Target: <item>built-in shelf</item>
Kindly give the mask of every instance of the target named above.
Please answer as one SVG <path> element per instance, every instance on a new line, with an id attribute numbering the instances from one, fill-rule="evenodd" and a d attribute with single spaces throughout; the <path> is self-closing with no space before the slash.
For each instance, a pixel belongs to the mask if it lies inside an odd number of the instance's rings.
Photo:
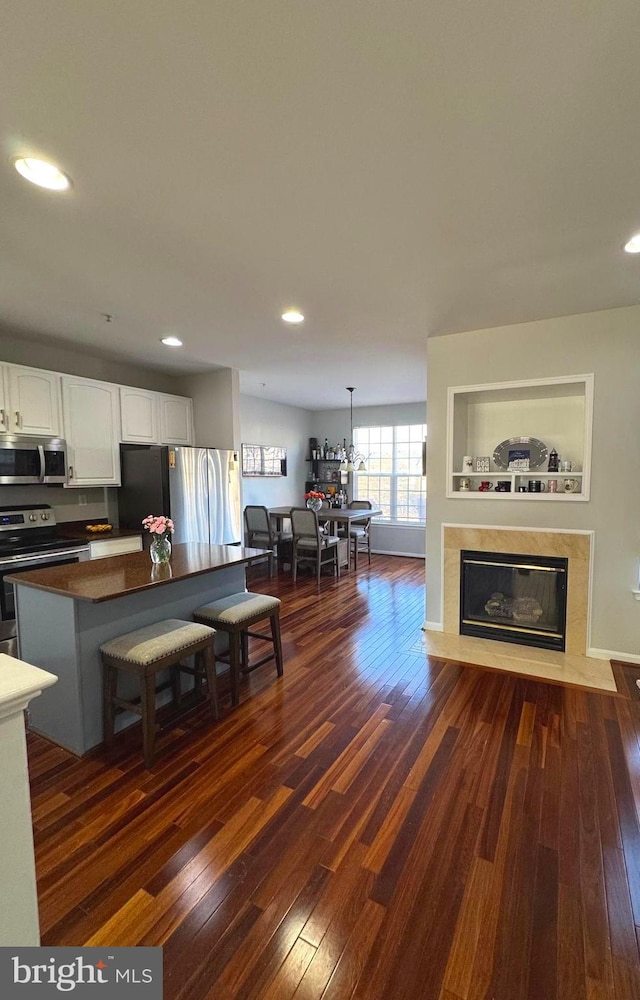
<path id="1" fill-rule="evenodd" d="M 492 472 L 488 473 L 472 472 L 459 472 L 453 473 L 453 476 L 458 478 L 495 479 L 505 481 L 518 478 L 527 479 L 542 480 L 546 479 L 559 481 L 568 478 L 572 478 L 576 479 L 582 477 L 583 473 L 579 472 L 560 473 L 558 472 L 540 472 L 535 470 L 530 472 L 521 472 L 515 473 L 510 471 Z"/>
<path id="2" fill-rule="evenodd" d="M 532 380 L 452 387 L 448 391 L 447 448 L 447 497 L 452 498 L 497 498 L 501 500 L 572 501 L 589 500 L 593 399 L 593 374 Z M 546 460 L 540 469 L 514 471 L 497 468 L 492 456 L 498 445 L 509 438 L 535 437 L 546 445 L 548 452 L 555 448 L 560 461 L 572 461 L 574 468 L 571 472 L 549 472 Z M 465 456 L 490 458 L 489 472 L 460 471 Z M 557 481 L 557 492 L 528 492 L 529 480 Z M 497 491 L 494 486 L 497 481 L 510 482 L 511 490 Z M 483 480 L 493 483 L 494 489 L 482 491 L 478 488 Z M 574 490 L 564 490 L 565 479 L 575 481 Z M 470 480 L 470 489 L 460 490 L 460 483 L 464 479 Z"/>

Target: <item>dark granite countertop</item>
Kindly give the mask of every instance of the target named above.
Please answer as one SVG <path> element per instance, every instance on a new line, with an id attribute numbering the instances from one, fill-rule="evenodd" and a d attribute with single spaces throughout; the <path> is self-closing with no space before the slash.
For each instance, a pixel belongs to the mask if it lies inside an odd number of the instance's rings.
<path id="1" fill-rule="evenodd" d="M 85 542 L 135 536 L 143 534 L 143 530 L 142 525 L 139 531 L 130 529 L 118 528 L 114 527 L 111 531 L 97 532 L 91 532 L 86 530 L 88 524 L 108 523 L 106 519 L 101 520 L 93 519 L 86 521 L 64 522 L 56 524 L 57 533 L 62 537 Z"/>
<path id="2" fill-rule="evenodd" d="M 178 544 L 173 546 L 171 561 L 167 566 L 152 566 L 148 550 L 105 558 L 49 567 L 8 576 L 4 579 L 14 584 L 32 587 L 75 599 L 95 603 L 107 601 L 234 565 L 251 563 L 255 559 L 264 559 L 265 550 L 246 548 L 239 546 L 221 546 L 201 544 Z"/>

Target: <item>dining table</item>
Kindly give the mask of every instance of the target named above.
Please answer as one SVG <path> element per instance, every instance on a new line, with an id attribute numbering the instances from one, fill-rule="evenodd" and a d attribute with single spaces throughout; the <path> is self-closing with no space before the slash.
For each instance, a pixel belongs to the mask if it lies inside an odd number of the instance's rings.
<path id="1" fill-rule="evenodd" d="M 370 509 L 345 507 L 337 508 L 323 508 L 318 513 L 318 521 L 327 523 L 330 534 L 337 535 L 339 524 L 345 525 L 346 537 L 349 538 L 349 529 L 351 524 L 366 519 L 382 516 L 383 513 L 381 509 L 374 507 Z M 283 521 L 290 516 L 291 507 L 285 506 L 268 508 L 269 515 L 273 520 L 277 530 L 282 530 Z M 351 546 L 347 545 L 348 555 L 347 568 L 350 569 L 352 560 L 351 553 Z"/>

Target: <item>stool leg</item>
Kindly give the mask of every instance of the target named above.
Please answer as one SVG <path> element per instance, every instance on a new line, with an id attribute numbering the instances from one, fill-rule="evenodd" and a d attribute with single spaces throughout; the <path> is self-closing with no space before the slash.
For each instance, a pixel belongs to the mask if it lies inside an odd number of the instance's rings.
<path id="1" fill-rule="evenodd" d="M 217 692 L 217 681 L 214 650 L 213 649 L 213 643 L 202 652 L 206 677 L 209 697 L 213 718 L 217 721 L 219 717 L 219 706 Z"/>
<path id="2" fill-rule="evenodd" d="M 141 699 L 143 742 L 143 753 L 146 766 L 152 767 L 154 759 L 155 737 L 155 676 L 152 674 L 141 678 Z"/>
<path id="3" fill-rule="evenodd" d="M 248 672 L 249 666 L 249 637 L 247 631 L 241 631 L 241 650 L 240 669 L 244 672 Z"/>
<path id="4" fill-rule="evenodd" d="M 180 664 L 177 664 L 170 667 L 171 677 L 172 695 L 174 704 L 176 708 L 179 707 L 181 699 L 181 679 Z"/>
<path id="5" fill-rule="evenodd" d="M 203 660 L 203 654 L 201 650 L 195 654 L 194 661 L 194 696 L 199 700 L 203 697 L 202 688 L 203 675 L 205 674 L 205 664 Z"/>
<path id="6" fill-rule="evenodd" d="M 270 617 L 272 640 L 274 649 L 277 672 L 278 677 L 283 675 L 283 660 L 279 618 L 279 614 L 277 613 Z"/>
<path id="7" fill-rule="evenodd" d="M 230 673 L 232 700 L 232 706 L 237 706 L 239 702 L 239 692 L 241 661 L 241 633 L 238 631 L 233 631 L 229 633 L 229 647 Z"/>
<path id="8" fill-rule="evenodd" d="M 103 668 L 103 737 L 104 745 L 108 751 L 113 747 L 115 715 L 115 708 L 113 700 L 116 696 L 117 690 L 118 671 L 115 667 L 105 664 Z"/>

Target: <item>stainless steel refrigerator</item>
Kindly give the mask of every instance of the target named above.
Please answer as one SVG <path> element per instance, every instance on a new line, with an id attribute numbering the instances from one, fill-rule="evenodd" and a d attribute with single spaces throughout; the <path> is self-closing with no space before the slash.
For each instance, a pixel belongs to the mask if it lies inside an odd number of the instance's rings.
<path id="1" fill-rule="evenodd" d="M 119 522 L 121 527 L 139 529 L 143 518 L 150 514 L 163 514 L 172 518 L 175 526 L 174 543 L 238 544 L 241 540 L 241 510 L 238 456 L 236 452 L 209 448 L 123 444 L 120 448 L 122 484 L 118 491 Z"/>

